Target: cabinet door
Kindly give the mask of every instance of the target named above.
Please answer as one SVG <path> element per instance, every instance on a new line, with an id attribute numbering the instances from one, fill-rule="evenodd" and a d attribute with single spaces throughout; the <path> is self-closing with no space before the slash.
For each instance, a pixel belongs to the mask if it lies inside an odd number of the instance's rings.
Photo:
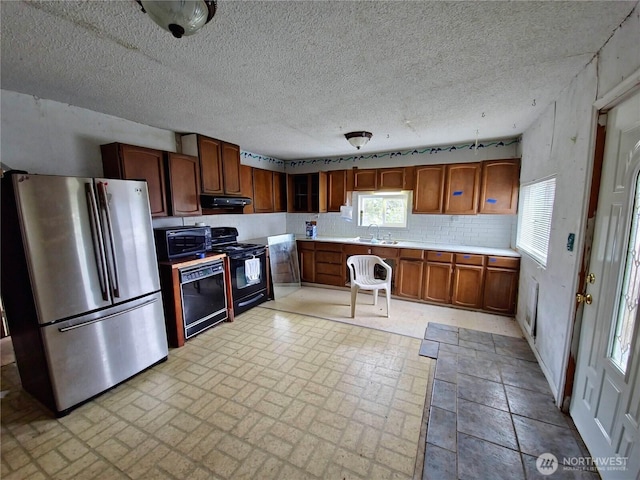
<path id="1" fill-rule="evenodd" d="M 286 212 L 287 210 L 286 180 L 286 174 L 281 172 L 273 172 L 273 183 L 274 205 L 274 212 Z"/>
<path id="2" fill-rule="evenodd" d="M 451 264 L 447 263 L 427 262 L 424 275 L 422 299 L 430 301 L 447 304 L 451 304 L 451 284 L 453 268 Z"/>
<path id="3" fill-rule="evenodd" d="M 480 266 L 462 265 L 456 265 L 454 275 L 452 303 L 455 305 L 472 308 L 482 308 L 482 291 L 484 267 Z"/>
<path id="4" fill-rule="evenodd" d="M 332 212 L 340 212 L 340 206 L 345 204 L 347 188 L 346 190 L 347 170 L 335 170 L 327 172 L 327 192 L 328 196 L 327 205 L 327 211 Z"/>
<path id="5" fill-rule="evenodd" d="M 223 181 L 224 193 L 227 195 L 241 195 L 240 156 L 240 147 L 236 145 L 224 142 L 222 144 L 222 163 Z"/>
<path id="6" fill-rule="evenodd" d="M 442 213 L 443 209 L 443 196 L 445 177 L 445 165 L 432 165 L 430 166 L 420 166 L 415 168 L 414 181 L 414 190 L 413 213 Z"/>
<path id="7" fill-rule="evenodd" d="M 489 311 L 507 314 L 511 314 L 515 313 L 516 297 L 519 276 L 517 270 L 511 270 L 487 267 L 485 273 L 483 303 L 483 309 Z"/>
<path id="8" fill-rule="evenodd" d="M 198 150 L 200 161 L 202 189 L 201 190 L 203 194 L 224 194 L 222 166 L 222 142 L 218 140 L 198 135 Z"/>
<path id="9" fill-rule="evenodd" d="M 254 194 L 254 211 L 257 213 L 269 213 L 274 211 L 273 178 L 273 171 L 255 168 L 253 170 Z"/>
<path id="10" fill-rule="evenodd" d="M 198 158 L 181 154 L 173 153 L 167 155 L 167 162 L 169 181 L 169 187 L 171 202 L 171 211 L 173 216 L 194 216 L 201 215 L 199 162 Z"/>
<path id="11" fill-rule="evenodd" d="M 354 190 L 358 191 L 365 190 L 365 191 L 377 189 L 377 169 L 361 169 L 353 168 L 354 182 Z"/>
<path id="12" fill-rule="evenodd" d="M 299 255 L 300 275 L 301 281 L 308 282 L 315 282 L 315 265 L 314 250 L 299 250 Z"/>
<path id="13" fill-rule="evenodd" d="M 104 171 L 105 177 L 135 180 L 145 180 L 147 183 L 151 213 L 153 217 L 160 217 L 168 215 L 164 162 L 164 155 L 163 151 L 142 147 L 115 143 L 101 146 Z"/>
<path id="14" fill-rule="evenodd" d="M 481 163 L 467 163 L 465 164 L 454 164 L 446 166 L 444 213 L 449 214 L 476 214 L 479 195 L 479 187 Z"/>
<path id="15" fill-rule="evenodd" d="M 241 165 L 240 168 L 241 190 L 241 195 L 245 197 L 251 198 L 252 202 L 250 205 L 246 205 L 243 209 L 243 213 L 254 213 L 254 195 L 253 172 L 253 167 L 246 165 Z"/>
<path id="16" fill-rule="evenodd" d="M 422 260 L 415 260 L 401 259 L 398 263 L 398 271 L 396 276 L 397 282 L 396 291 L 395 293 L 399 296 L 415 299 L 421 299 L 424 263 Z"/>
<path id="17" fill-rule="evenodd" d="M 378 179 L 377 180 L 377 188 L 380 190 L 385 189 L 402 190 L 407 188 L 405 178 L 405 168 L 402 167 L 398 168 L 386 168 L 377 170 Z"/>
<path id="18" fill-rule="evenodd" d="M 479 209 L 479 213 L 494 214 L 515 214 L 517 210 L 519 183 L 519 171 L 520 163 L 518 159 L 512 160 L 499 160 L 483 162 Z"/>

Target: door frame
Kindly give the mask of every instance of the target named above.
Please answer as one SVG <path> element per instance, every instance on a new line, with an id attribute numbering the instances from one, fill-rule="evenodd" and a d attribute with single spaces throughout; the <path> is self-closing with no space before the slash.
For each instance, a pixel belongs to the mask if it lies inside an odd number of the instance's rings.
<path id="1" fill-rule="evenodd" d="M 591 182 L 588 197 L 585 201 L 583 216 L 585 220 L 582 231 L 581 261 L 574 285 L 574 292 L 583 292 L 588 272 L 593 239 L 604 157 L 604 149 L 606 138 L 606 113 L 640 90 L 640 67 L 637 70 L 593 104 L 591 145 L 589 149 L 593 160 L 588 166 L 589 170 L 587 174 L 591 176 Z M 562 393 L 561 400 L 558 404 L 564 413 L 568 413 L 574 384 L 583 313 L 583 305 L 576 301 L 574 309 L 573 322 L 570 322 L 565 349 L 563 374 L 560 386 Z"/>

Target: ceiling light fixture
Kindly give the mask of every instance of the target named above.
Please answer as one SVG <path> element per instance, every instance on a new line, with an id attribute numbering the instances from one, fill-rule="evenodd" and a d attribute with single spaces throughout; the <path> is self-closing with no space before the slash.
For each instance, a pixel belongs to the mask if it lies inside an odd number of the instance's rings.
<path id="1" fill-rule="evenodd" d="M 201 28 L 213 18 L 216 12 L 216 0 L 210 0 L 154 1 L 150 0 L 136 0 L 141 6 L 143 12 L 147 13 L 152 20 L 164 29 L 172 33 L 174 37 L 178 38 L 195 34 Z"/>
<path id="2" fill-rule="evenodd" d="M 364 131 L 354 132 L 346 133 L 345 136 L 349 143 L 357 149 L 359 150 L 362 146 L 366 145 L 371 138 L 372 137 L 372 133 Z"/>

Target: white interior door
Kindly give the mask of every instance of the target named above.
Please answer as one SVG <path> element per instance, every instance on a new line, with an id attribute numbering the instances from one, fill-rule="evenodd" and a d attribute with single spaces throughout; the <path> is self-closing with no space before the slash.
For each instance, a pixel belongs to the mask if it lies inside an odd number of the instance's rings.
<path id="1" fill-rule="evenodd" d="M 639 374 L 640 354 L 638 306 L 640 285 L 640 92 L 610 111 L 608 115 L 603 168 L 590 266 L 596 280 L 587 284 L 586 293 L 592 295 L 592 303 L 584 306 L 576 373 L 570 411 L 575 423 L 599 469 L 603 479 L 631 479 L 640 477 L 640 381 Z"/>

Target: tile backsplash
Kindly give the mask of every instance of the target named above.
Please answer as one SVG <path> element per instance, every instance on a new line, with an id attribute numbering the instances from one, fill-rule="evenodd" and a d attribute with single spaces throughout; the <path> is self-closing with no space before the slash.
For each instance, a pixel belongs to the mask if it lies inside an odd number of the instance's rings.
<path id="1" fill-rule="evenodd" d="M 391 233 L 393 239 L 399 240 L 446 244 L 504 248 L 510 248 L 515 245 L 515 238 L 517 222 L 517 215 L 442 215 L 410 214 L 408 220 L 408 228 L 402 229 L 380 229 L 381 236 Z M 291 214 L 287 215 L 287 232 L 301 235 L 305 235 L 305 221 L 316 220 L 318 236 L 333 237 L 350 237 L 363 236 L 367 234 L 367 227 L 358 227 L 356 223 L 343 220 L 338 213 L 308 214 Z"/>
<path id="2" fill-rule="evenodd" d="M 517 215 L 443 215 L 409 214 L 407 229 L 380 229 L 380 236 L 391 233 L 393 239 L 399 240 L 446 244 L 504 248 L 512 248 L 515 244 Z M 352 237 L 367 235 L 367 227 L 358 227 L 355 222 L 347 222 L 341 218 L 339 213 L 304 214 L 284 213 L 268 214 L 213 215 L 194 217 L 174 217 L 158 218 L 153 220 L 154 227 L 182 225 L 192 225 L 197 222 L 204 222 L 211 226 L 234 226 L 239 230 L 239 241 L 285 233 L 305 235 L 305 221 L 317 220 L 317 234 L 321 237 Z"/>

